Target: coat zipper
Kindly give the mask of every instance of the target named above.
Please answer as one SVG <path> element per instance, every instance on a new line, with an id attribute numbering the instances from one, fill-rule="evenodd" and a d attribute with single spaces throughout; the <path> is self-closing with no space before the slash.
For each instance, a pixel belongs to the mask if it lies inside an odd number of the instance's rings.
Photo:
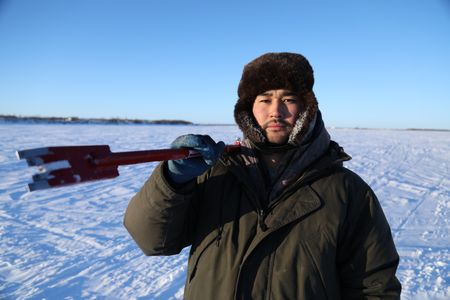
<path id="1" fill-rule="evenodd" d="M 268 300 L 270 299 L 270 296 L 272 292 L 272 281 L 274 265 L 275 257 L 275 253 L 272 253 L 272 254 L 269 259 L 269 267 L 267 279 L 266 293 L 266 297 L 264 297 Z"/>
<path id="2" fill-rule="evenodd" d="M 325 174 L 331 174 L 333 170 L 342 166 L 338 164 L 332 164 L 332 166 L 318 172 L 309 176 L 303 176 L 299 178 L 296 182 L 292 184 L 290 188 L 277 197 L 276 200 L 269 204 L 266 210 L 263 209 L 261 204 L 258 200 L 256 204 L 258 219 L 258 225 L 263 232 L 267 230 L 268 228 L 264 221 L 264 220 L 268 213 L 282 201 L 290 192 L 298 189 L 300 185 L 313 181 L 321 177 Z M 234 289 L 234 296 L 233 298 L 237 300 L 237 298 L 240 286 L 240 280 L 241 274 L 245 264 L 243 260 L 239 268 Z M 246 190 L 248 185 L 243 180 L 239 180 L 243 184 Z M 226 163 L 223 159 L 222 162 L 225 166 L 230 166 L 232 163 Z M 239 174 L 234 174 L 240 179 Z M 247 193 L 254 194 L 250 191 L 247 191 Z M 304 175 L 307 171 L 309 170 L 304 170 Z M 236 162 L 233 163 L 237 164 Z"/>
<path id="3" fill-rule="evenodd" d="M 263 232 L 267 230 L 268 228 L 264 221 L 264 220 L 266 216 L 266 211 L 265 213 L 264 209 L 260 209 L 258 212 L 258 223 L 259 227 Z"/>

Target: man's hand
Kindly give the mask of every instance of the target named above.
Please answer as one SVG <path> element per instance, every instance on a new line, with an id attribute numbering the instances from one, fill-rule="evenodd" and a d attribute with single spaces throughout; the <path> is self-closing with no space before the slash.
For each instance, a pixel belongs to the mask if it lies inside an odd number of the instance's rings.
<path id="1" fill-rule="evenodd" d="M 189 134 L 178 137 L 171 143 L 171 148 L 177 149 L 182 148 L 186 148 L 194 150 L 200 153 L 203 156 L 180 160 L 168 160 L 168 176 L 176 183 L 185 183 L 202 174 L 214 165 L 224 150 L 225 146 L 224 142 L 221 141 L 217 143 L 208 135 L 199 135 Z"/>

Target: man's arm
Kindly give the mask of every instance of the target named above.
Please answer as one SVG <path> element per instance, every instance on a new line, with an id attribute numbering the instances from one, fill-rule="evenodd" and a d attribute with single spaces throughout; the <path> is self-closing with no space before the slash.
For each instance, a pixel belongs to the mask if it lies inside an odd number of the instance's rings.
<path id="1" fill-rule="evenodd" d="M 194 158 L 168 161 L 161 164 L 157 167 L 150 178 L 139 192 L 132 198 L 125 215 L 124 224 L 131 235 L 146 255 L 169 255 L 179 253 L 183 248 L 191 243 L 192 233 L 197 221 L 194 201 L 200 201 L 199 196 L 194 197 L 194 192 L 196 185 L 196 178 L 211 168 L 217 161 L 224 150 L 225 146 L 223 142 L 216 143 L 209 135 L 199 135 L 190 134 L 180 136 L 172 142 L 171 148 L 186 148 L 197 152 L 201 155 Z"/>
<path id="2" fill-rule="evenodd" d="M 195 182 L 192 181 L 175 189 L 169 182 L 165 170 L 166 162 L 158 165 L 151 176 L 140 190 L 131 200 L 126 211 L 124 221 L 124 225 L 138 245 L 146 255 L 170 255 L 177 254 L 185 247 L 190 244 L 191 231 L 194 221 L 194 217 L 195 213 L 192 201 Z"/>

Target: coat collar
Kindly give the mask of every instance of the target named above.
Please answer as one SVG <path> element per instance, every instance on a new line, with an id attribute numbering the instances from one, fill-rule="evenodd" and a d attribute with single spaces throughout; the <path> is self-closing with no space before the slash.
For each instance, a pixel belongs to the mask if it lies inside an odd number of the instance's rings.
<path id="1" fill-rule="evenodd" d="M 291 195 L 302 191 L 313 181 L 329 174 L 337 167 L 341 167 L 344 161 L 350 160 L 351 158 L 336 142 L 330 141 L 328 148 L 324 154 L 313 162 L 310 166 L 306 168 L 301 176 L 294 182 L 289 185 L 277 198 L 275 202 L 283 201 Z M 247 167 L 256 161 L 254 157 L 242 155 L 227 155 L 221 159 L 221 163 L 231 171 L 236 177 L 246 188 L 246 190 L 254 200 L 256 205 L 259 209 L 263 210 L 264 208 L 260 201 L 261 193 L 258 192 L 261 188 L 252 178 L 248 176 Z M 313 210 L 312 207 L 317 208 L 321 205 L 317 201 L 313 201 L 315 195 L 311 190 L 308 192 L 309 198 L 301 198 L 306 200 L 304 207 L 299 208 L 299 211 L 304 211 L 306 215 Z M 245 148 L 241 151 L 246 151 Z"/>

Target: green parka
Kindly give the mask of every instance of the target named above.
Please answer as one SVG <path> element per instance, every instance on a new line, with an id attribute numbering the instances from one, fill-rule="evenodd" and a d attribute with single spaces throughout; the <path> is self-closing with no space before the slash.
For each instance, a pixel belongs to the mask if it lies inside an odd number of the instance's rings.
<path id="1" fill-rule="evenodd" d="M 131 235 L 146 255 L 170 255 L 179 253 L 184 247 L 191 245 L 185 289 L 184 299 L 399 299 L 401 286 L 395 275 L 399 259 L 392 238 L 389 226 L 378 201 L 372 190 L 359 176 L 342 166 L 342 162 L 350 158 L 333 141 L 325 155 L 308 168 L 298 180 L 270 202 L 269 208 L 262 206 L 257 186 L 249 179 L 239 155 L 224 155 L 216 165 L 194 182 L 180 188 L 173 188 L 166 179 L 164 163 L 159 165 L 140 191 L 133 197 L 126 211 L 124 223 Z"/>

